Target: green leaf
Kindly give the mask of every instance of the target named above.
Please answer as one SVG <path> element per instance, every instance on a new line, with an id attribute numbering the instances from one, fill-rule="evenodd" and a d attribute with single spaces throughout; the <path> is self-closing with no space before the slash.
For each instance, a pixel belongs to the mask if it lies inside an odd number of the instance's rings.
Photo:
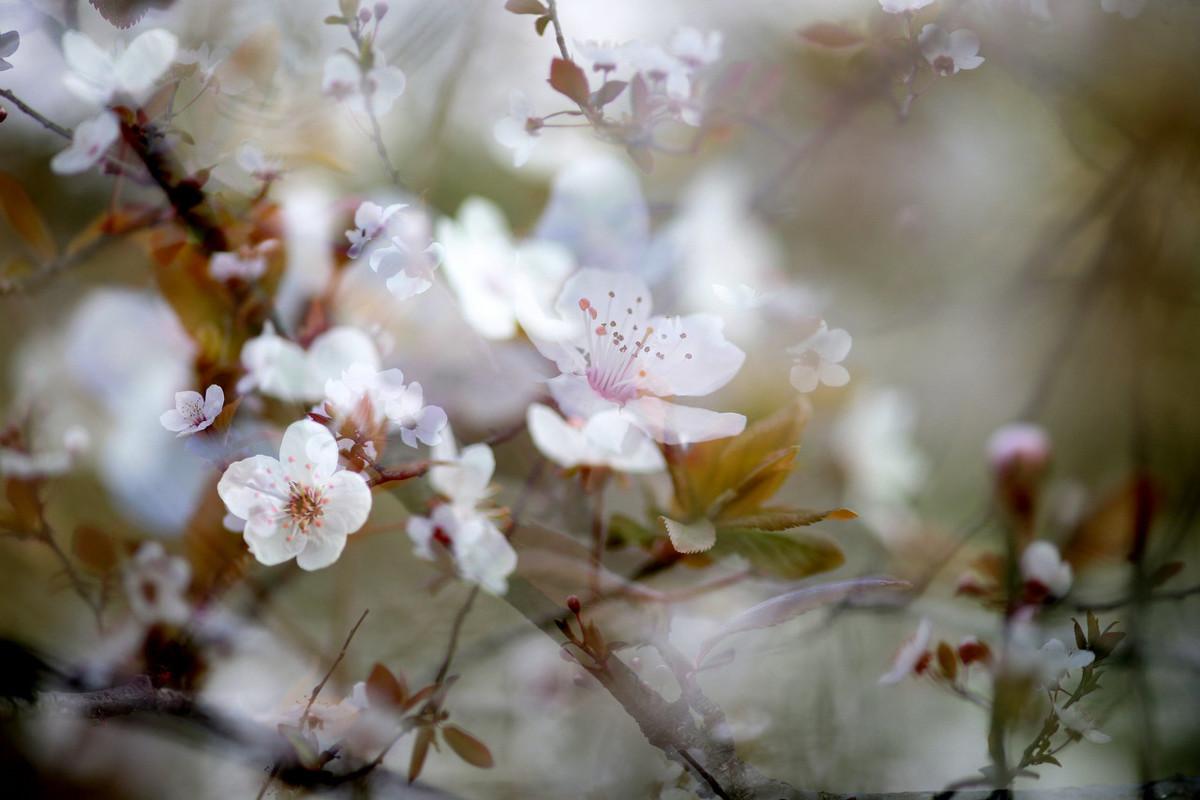
<path id="1" fill-rule="evenodd" d="M 338 26 L 346 25 L 348 20 L 344 17 L 336 15 L 331 15 L 326 17 L 323 21 L 325 25 Z"/>
<path id="2" fill-rule="evenodd" d="M 807 533 L 766 531 L 748 528 L 728 528 L 723 526 L 718 529 L 717 541 L 711 552 L 714 557 L 738 555 L 746 559 L 759 575 L 784 580 L 797 580 L 835 569 L 844 563 L 844 554 L 838 545 L 828 539 Z"/>
<path id="3" fill-rule="evenodd" d="M 535 19 L 535 31 L 540 36 L 544 35 L 546 29 L 551 20 L 551 18 L 547 16 L 543 16 Z"/>
<path id="4" fill-rule="evenodd" d="M 523 15 L 542 15 L 548 13 L 548 8 L 538 0 L 507 0 L 504 7 L 505 9 L 514 14 Z"/>
<path id="5" fill-rule="evenodd" d="M 821 511 L 806 509 L 782 508 L 766 508 L 752 514 L 733 518 L 721 518 L 722 525 L 734 528 L 748 528 L 763 531 L 777 532 L 810 525 L 827 519 L 836 520 L 854 519 L 857 515 L 848 509 L 840 508 Z"/>
<path id="6" fill-rule="evenodd" d="M 661 536 L 660 532 L 653 530 L 622 514 L 615 514 L 610 518 L 608 530 L 610 541 L 617 541 L 638 546 L 645 546 L 651 544 Z"/>

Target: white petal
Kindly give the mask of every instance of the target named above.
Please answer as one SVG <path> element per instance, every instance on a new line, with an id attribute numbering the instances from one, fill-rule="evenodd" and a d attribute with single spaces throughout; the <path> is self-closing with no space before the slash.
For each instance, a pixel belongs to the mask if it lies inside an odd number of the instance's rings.
<path id="1" fill-rule="evenodd" d="M 790 370 L 789 379 L 792 386 L 799 392 L 806 393 L 814 391 L 820 383 L 819 366 L 819 361 L 816 367 L 803 363 L 794 365 Z"/>
<path id="2" fill-rule="evenodd" d="M 103 112 L 96 117 L 80 123 L 75 129 L 71 145 L 52 159 L 51 168 L 56 174 L 74 174 L 85 171 L 101 161 L 108 149 L 119 138 L 119 128 L 116 118 L 108 112 Z"/>
<path id="3" fill-rule="evenodd" d="M 210 420 L 219 415 L 224 406 L 224 394 L 223 389 L 218 385 L 214 384 L 209 386 L 205 393 L 204 410 L 205 417 Z"/>
<path id="4" fill-rule="evenodd" d="M 116 87 L 113 61 L 109 54 L 88 37 L 78 31 L 68 31 L 63 35 L 62 44 L 64 58 L 70 71 L 64 77 L 64 83 L 69 90 L 85 101 L 98 104 L 107 103 Z"/>
<path id="5" fill-rule="evenodd" d="M 690 444 L 737 435 L 745 429 L 746 419 L 743 415 L 735 413 L 722 413 L 709 410 L 670 403 L 651 397 L 642 397 L 626 404 L 621 411 L 630 421 L 658 441 L 667 444 Z"/>
<path id="6" fill-rule="evenodd" d="M 114 68 L 114 75 L 119 89 L 128 93 L 140 102 L 145 93 L 154 85 L 170 66 L 174 60 L 178 47 L 177 38 L 168 31 L 156 29 L 144 32 L 134 39 L 116 61 Z"/>
<path id="7" fill-rule="evenodd" d="M 335 563 L 340 556 L 345 546 L 347 539 L 346 535 L 329 535 L 324 533 L 310 534 L 299 537 L 304 539 L 304 548 L 296 556 L 297 565 L 302 569 L 309 571 L 325 568 Z"/>
<path id="8" fill-rule="evenodd" d="M 507 578 L 516 568 L 517 556 L 507 539 L 490 521 L 478 516 L 461 528 L 455 540 L 455 558 L 463 578 L 478 584 L 487 591 L 496 595 L 503 595 L 507 588 Z"/>
<path id="9" fill-rule="evenodd" d="M 319 336 L 314 340 L 307 354 L 307 364 L 311 383 L 315 384 L 315 394 L 319 397 L 327 380 L 339 378 L 346 369 L 356 364 L 365 364 L 378 372 L 381 366 L 378 351 L 372 339 L 365 333 L 357 328 L 349 326 L 337 326 Z"/>
<path id="10" fill-rule="evenodd" d="M 826 335 L 821 337 L 814 348 L 823 360 L 836 363 L 844 360 L 851 350 L 852 338 L 845 329 L 833 329 L 827 331 Z"/>
<path id="11" fill-rule="evenodd" d="M 587 458 L 587 450 L 582 431 L 574 427 L 548 407 L 534 403 L 528 408 L 526 418 L 528 430 L 535 445 L 545 457 L 562 467 L 571 468 L 585 463 Z"/>
<path id="12" fill-rule="evenodd" d="M 650 318 L 652 310 L 652 300 L 650 292 L 644 280 L 634 273 L 585 268 L 578 271 L 564 285 L 555 306 L 559 314 L 565 319 L 589 320 L 594 325 L 601 325 L 619 317 L 623 321 L 631 321 L 639 325 L 639 330 L 644 328 L 644 322 Z M 581 309 L 581 302 L 585 301 L 596 313 L 593 318 L 590 310 L 586 312 Z"/>
<path id="13" fill-rule="evenodd" d="M 160 422 L 166 430 L 173 432 L 179 432 L 191 427 L 191 420 L 185 419 L 177 409 L 171 409 L 160 415 Z"/>
<path id="14" fill-rule="evenodd" d="M 285 562 L 296 556 L 305 545 L 304 535 L 289 536 L 287 532 L 281 529 L 275 530 L 268 535 L 259 535 L 252 525 L 247 525 L 243 537 L 254 557 L 261 563 L 267 566 L 274 566 Z"/>
<path id="15" fill-rule="evenodd" d="M 386 280 L 385 285 L 389 292 L 398 300 L 404 300 L 423 293 L 432 287 L 433 283 L 431 279 L 424 275 L 414 275 L 402 270 Z"/>
<path id="16" fill-rule="evenodd" d="M 338 465 L 338 453 L 336 441 L 330 431 L 322 425 L 310 419 L 302 419 L 289 425 L 284 434 L 280 448 L 280 461 L 287 476 L 292 480 L 307 485 L 323 482 L 333 475 Z"/>
<path id="17" fill-rule="evenodd" d="M 659 518 L 664 523 L 673 546 L 678 552 L 688 554 L 702 552 L 709 549 L 716 543 L 716 531 L 715 526 L 711 520 L 705 518 L 689 523 L 683 523 L 664 516 Z"/>
<path id="18" fill-rule="evenodd" d="M 839 364 L 831 363 L 827 361 L 821 361 L 818 370 L 819 376 L 821 382 L 830 387 L 840 387 L 845 385 L 849 382 L 850 376 L 848 370 Z"/>
<path id="19" fill-rule="evenodd" d="M 276 504 L 282 503 L 282 498 L 288 496 L 282 466 L 278 460 L 264 455 L 257 455 L 230 464 L 220 478 L 217 488 L 218 494 L 229 512 L 244 520 L 249 520 L 254 510 L 265 502 Z M 274 493 L 264 496 L 264 492 Z"/>
<path id="20" fill-rule="evenodd" d="M 653 317 L 647 323 L 653 331 L 645 342 L 650 349 L 643 367 L 647 373 L 646 386 L 653 393 L 662 396 L 702 396 L 712 393 L 729 382 L 741 367 L 745 359 L 745 352 L 726 340 L 723 333 L 723 321 L 716 315 L 704 313 L 672 318 Z"/>

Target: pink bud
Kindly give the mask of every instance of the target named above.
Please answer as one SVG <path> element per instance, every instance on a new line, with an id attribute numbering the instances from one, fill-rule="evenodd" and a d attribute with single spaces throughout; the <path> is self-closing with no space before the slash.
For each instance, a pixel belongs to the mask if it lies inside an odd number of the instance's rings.
<path id="1" fill-rule="evenodd" d="M 374 12 L 376 20 L 382 20 L 389 10 L 389 5 L 385 2 L 377 2 L 374 6 Z"/>
<path id="2" fill-rule="evenodd" d="M 1027 423 L 1014 423 L 999 427 L 988 440 L 987 449 L 988 461 L 993 470 L 999 473 L 1005 473 L 1017 468 L 1031 469 L 1036 470 L 1044 467 L 1049 460 L 1051 452 L 1050 440 L 1044 429 L 1038 425 Z"/>
<path id="3" fill-rule="evenodd" d="M 365 25 L 371 20 L 372 16 L 371 9 L 363 8 L 358 11 L 358 19 L 361 24 Z"/>
<path id="4" fill-rule="evenodd" d="M 581 611 L 581 602 L 577 595 L 570 595 L 566 601 L 568 609 L 574 614 L 578 615 Z"/>

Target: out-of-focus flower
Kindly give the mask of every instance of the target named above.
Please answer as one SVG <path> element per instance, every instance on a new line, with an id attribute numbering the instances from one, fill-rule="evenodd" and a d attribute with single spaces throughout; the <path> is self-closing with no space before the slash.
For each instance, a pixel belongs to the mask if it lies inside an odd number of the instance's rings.
<path id="1" fill-rule="evenodd" d="M 48 477 L 65 473 L 73 466 L 78 457 L 90 447 L 90 436 L 85 428 L 78 426 L 71 426 L 63 432 L 60 449 L 22 449 L 10 446 L 0 446 L 0 475 L 24 479 Z"/>
<path id="2" fill-rule="evenodd" d="M 358 113 L 369 112 L 377 117 L 390 111 L 398 97 L 403 94 L 406 86 L 405 72 L 396 67 L 387 65 L 382 53 L 376 50 L 374 54 L 374 64 L 364 75 L 359 64 L 348 53 L 338 52 L 328 58 L 325 64 L 322 91 L 340 102 L 345 101 Z"/>
<path id="3" fill-rule="evenodd" d="M 833 387 L 845 386 L 849 380 L 849 373 L 840 363 L 848 354 L 852 345 L 851 336 L 843 329 L 829 329 L 823 319 L 811 319 L 804 326 L 804 336 L 800 342 L 787 350 L 796 361 L 789 374 L 790 382 L 796 390 L 804 393 L 813 391 L 821 384 Z"/>
<path id="4" fill-rule="evenodd" d="M 585 60 L 591 62 L 593 71 L 602 72 L 614 72 L 621 64 L 621 59 L 626 50 L 626 45 L 606 41 L 584 40 L 586 41 L 574 40 L 575 51 Z"/>
<path id="5" fill-rule="evenodd" d="M 315 401 L 323 396 L 326 380 L 339 378 L 344 370 L 355 364 L 365 364 L 376 370 L 380 367 L 378 353 L 372 340 L 360 330 L 347 326 L 334 327 L 315 338 L 307 352 L 297 344 L 277 335 L 268 322 L 259 336 L 246 342 L 241 353 L 241 362 L 247 373 L 239 382 L 238 390 L 241 394 L 253 389 L 263 394 L 287 401 Z"/>
<path id="6" fill-rule="evenodd" d="M 669 52 L 692 69 L 698 69 L 716 62 L 721 58 L 723 37 L 719 31 L 704 32 L 688 27 L 676 31 L 669 43 Z"/>
<path id="7" fill-rule="evenodd" d="M 1104 744 L 1111 741 L 1111 737 L 1098 728 L 1095 721 L 1082 711 L 1078 705 L 1068 706 L 1056 703 L 1055 708 L 1056 715 L 1065 728 L 1091 742 L 1098 744 Z"/>
<path id="8" fill-rule="evenodd" d="M 687 444 L 736 435 L 745 428 L 745 416 L 666 402 L 666 396 L 706 396 L 730 382 L 746 358 L 744 352 L 724 338 L 721 318 L 711 314 L 694 314 L 683 317 L 651 316 L 651 294 L 640 276 L 585 268 L 568 280 L 555 306 L 563 321 L 573 325 L 572 335 L 553 340 L 533 339 L 541 353 L 555 362 L 561 374 L 549 381 L 550 390 L 562 412 L 570 417 L 585 419 L 606 411 L 618 410 L 622 419 L 658 441 L 668 444 Z"/>
<path id="9" fill-rule="evenodd" d="M 407 207 L 404 203 L 392 204 L 384 207 L 370 201 L 363 201 L 356 210 L 354 220 L 355 228 L 347 231 L 346 236 L 350 243 L 348 254 L 350 258 L 357 258 L 363 251 L 366 246 L 385 232 L 390 219 L 398 212 Z"/>
<path id="10" fill-rule="evenodd" d="M 243 94 L 253 87 L 253 80 L 233 70 L 222 70 L 220 76 L 217 71 L 227 60 L 231 52 L 226 48 L 211 48 L 209 43 L 205 42 L 195 49 L 180 49 L 176 56 L 176 62 L 183 65 L 195 65 L 199 76 L 204 85 L 213 87 L 221 93 L 234 96 Z"/>
<path id="11" fill-rule="evenodd" d="M 397 300 L 403 300 L 424 293 L 433 286 L 434 274 L 441 262 L 442 247 L 433 242 L 430 217 L 423 209 L 407 208 L 394 215 L 387 227 L 391 234 L 387 244 L 376 248 L 371 252 L 368 262 L 371 269 L 387 276 L 385 286 Z"/>
<path id="12" fill-rule="evenodd" d="M 767 296 L 745 283 L 740 283 L 735 286 L 729 286 L 722 284 L 712 284 L 712 293 L 718 300 L 734 309 L 743 310 L 750 310 L 758 308 L 766 302 Z"/>
<path id="13" fill-rule="evenodd" d="M 175 59 L 178 47 L 176 37 L 168 31 L 155 29 L 140 34 L 125 47 L 106 51 L 84 34 L 77 31 L 67 31 L 62 38 L 63 53 L 68 70 L 63 80 L 67 88 L 84 101 L 98 105 L 105 105 L 124 96 L 140 104 Z"/>
<path id="14" fill-rule="evenodd" d="M 282 171 L 282 161 L 276 158 L 267 157 L 258 146 L 250 142 L 243 142 L 236 151 L 235 160 L 239 167 L 249 175 L 263 181 L 272 181 L 278 178 Z"/>
<path id="15" fill-rule="evenodd" d="M 15 31 L 0 32 L 0 71 L 5 71 L 11 69 L 13 65 L 5 59 L 15 54 L 19 47 L 20 41 L 19 32 Z"/>
<path id="16" fill-rule="evenodd" d="M 1103 11 L 1107 13 L 1118 13 L 1126 19 L 1132 19 L 1140 15 L 1145 7 L 1147 0 L 1101 0 L 1101 6 Z"/>
<path id="17" fill-rule="evenodd" d="M 266 271 L 266 261 L 264 256 L 259 253 L 252 251 L 246 254 L 239 252 L 222 252 L 214 253 L 210 259 L 209 271 L 213 278 L 221 281 L 238 280 L 246 282 L 252 282 L 262 277 Z"/>
<path id="18" fill-rule="evenodd" d="M 891 669 L 879 679 L 879 685 L 894 685 L 910 675 L 922 673 L 930 660 L 929 646 L 932 632 L 932 626 L 928 618 L 922 618 L 915 633 L 903 642 L 893 660 Z"/>
<path id="19" fill-rule="evenodd" d="M 527 426 L 534 443 L 543 455 L 564 468 L 584 467 L 605 468 L 628 473 L 646 473 L 660 471 L 666 467 L 661 453 L 650 438 L 624 421 L 616 410 L 598 413 L 585 420 L 579 419 L 566 420 L 543 404 L 532 404 L 527 411 Z"/>
<path id="20" fill-rule="evenodd" d="M 569 252 L 561 246 L 550 242 L 531 241 L 514 244 L 504 215 L 492 202 L 479 197 L 469 197 L 460 207 L 457 219 L 439 219 L 436 238 L 441 249 L 446 276 L 458 299 L 463 316 L 470 326 L 486 339 L 506 339 L 516 335 L 518 322 L 531 336 L 555 337 L 565 333 L 561 322 L 551 319 L 545 310 L 558 287 L 575 266 Z"/>
<path id="21" fill-rule="evenodd" d="M 948 76 L 955 74 L 960 70 L 971 70 L 981 65 L 985 59 L 978 55 L 980 44 L 978 37 L 973 31 L 964 28 L 948 33 L 937 25 L 927 23 L 919 34 L 918 41 L 922 53 L 937 75 Z"/>
<path id="22" fill-rule="evenodd" d="M 224 393 L 220 385 L 212 384 L 207 389 L 203 397 L 196 391 L 186 391 L 175 393 L 175 407 L 163 413 L 160 417 L 161 424 L 169 431 L 177 432 L 177 437 L 187 436 L 206 429 L 212 425 L 224 407 Z"/>
<path id="23" fill-rule="evenodd" d="M 884 542 L 893 544 L 913 534 L 918 522 L 911 508 L 912 499 L 924 483 L 928 470 L 927 459 L 914 442 L 915 410 L 910 401 L 896 390 L 871 388 L 855 394 L 848 407 L 833 425 L 831 444 L 835 459 L 845 474 L 847 501 Z"/>
<path id="24" fill-rule="evenodd" d="M 106 111 L 93 118 L 81 122 L 74 130 L 71 145 L 66 149 L 56 154 L 50 162 L 51 168 L 56 174 L 75 174 L 89 170 L 103 159 L 110 146 L 115 143 L 119 136 L 119 125 L 114 115 Z"/>
<path id="25" fill-rule="evenodd" d="M 1071 587 L 1073 575 L 1071 565 L 1063 561 L 1056 546 L 1048 541 L 1036 541 L 1029 544 L 1021 555 L 1020 566 L 1022 578 L 1028 582 L 1035 582 L 1056 598 L 1064 597 Z"/>
<path id="26" fill-rule="evenodd" d="M 1051 453 L 1051 443 L 1045 429 L 1038 425 L 1027 423 L 1012 423 L 998 428 L 989 438 L 986 447 L 987 458 L 990 466 L 998 475 L 1017 470 L 1041 470 L 1048 463 Z"/>
<path id="27" fill-rule="evenodd" d="M 540 138 L 539 133 L 542 126 L 542 120 L 533 114 L 533 109 L 527 97 L 521 91 L 511 90 L 509 100 L 509 115 L 497 121 L 493 128 L 493 136 L 499 144 L 513 151 L 513 167 L 521 167 L 526 163 Z"/>
<path id="28" fill-rule="evenodd" d="M 1060 639 L 1052 638 L 1040 646 L 1037 628 L 1030 622 L 1018 621 L 1012 627 L 1008 643 L 999 667 L 1002 673 L 1011 677 L 1025 677 L 1035 680 L 1039 686 L 1054 688 L 1069 671 L 1089 666 L 1094 660 L 1096 655 L 1088 650 L 1069 651 Z"/>
<path id="29" fill-rule="evenodd" d="M 338 448 L 330 430 L 310 420 L 301 420 L 291 424 L 284 433 L 279 459 L 260 455 L 232 463 L 218 482 L 218 493 L 229 511 L 246 522 L 243 536 L 252 554 L 264 565 L 280 564 L 294 557 L 301 569 L 314 570 L 329 566 L 338 559 L 349 535 L 360 529 L 368 518 L 372 503 L 371 493 L 364 479 L 357 473 L 338 469 Z"/>
<path id="30" fill-rule="evenodd" d="M 880 0 L 880 5 L 885 12 L 894 14 L 911 13 L 926 7 L 932 4 L 934 0 Z"/>
<path id="31" fill-rule="evenodd" d="M 190 614 L 190 608 L 184 594 L 191 580 L 191 567 L 185 559 L 167 554 L 159 542 L 150 541 L 142 544 L 124 572 L 124 588 L 132 612 L 138 620 L 148 625 L 161 622 L 178 625 L 186 622 Z"/>
<path id="32" fill-rule="evenodd" d="M 440 443 L 443 430 L 447 428 L 447 416 L 444 410 L 437 406 L 425 405 L 423 401 L 423 391 L 420 383 L 413 382 L 389 399 L 385 412 L 389 421 L 399 429 L 402 440 L 408 447 L 416 447 L 418 442 L 428 445 L 436 445 Z"/>
<path id="33" fill-rule="evenodd" d="M 489 485 L 495 468 L 494 455 L 487 444 L 472 444 L 458 453 L 452 434 L 448 432 L 432 454 L 435 460 L 450 463 L 430 469 L 430 484 L 449 501 L 438 505 L 429 517 L 415 516 L 410 518 L 407 529 L 417 556 L 431 560 L 435 558 L 434 544 L 442 545 L 451 555 L 462 578 L 498 595 L 507 591 L 507 578 L 517 566 L 517 556 L 507 539 L 480 504 L 490 493 Z"/>
<path id="34" fill-rule="evenodd" d="M 447 424 L 447 416 L 441 407 L 424 405 L 421 383 L 404 384 L 403 373 L 398 368 L 378 372 L 367 364 L 355 364 L 343 372 L 340 378 L 327 381 L 325 385 L 325 402 L 322 410 L 332 415 L 335 421 L 352 420 L 363 434 L 369 435 L 386 420 L 399 429 L 403 443 L 414 448 L 420 442 L 427 445 L 437 445 L 441 440 L 441 434 Z"/>

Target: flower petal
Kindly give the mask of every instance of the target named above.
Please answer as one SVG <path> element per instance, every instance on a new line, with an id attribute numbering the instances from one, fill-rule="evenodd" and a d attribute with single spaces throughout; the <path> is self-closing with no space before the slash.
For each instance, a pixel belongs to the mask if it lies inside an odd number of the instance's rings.
<path id="1" fill-rule="evenodd" d="M 745 429 L 746 419 L 742 414 L 716 412 L 711 410 L 674 404 L 652 397 L 642 397 L 626 404 L 621 411 L 632 423 L 660 442 L 667 444 L 690 444 L 737 435 Z"/>

